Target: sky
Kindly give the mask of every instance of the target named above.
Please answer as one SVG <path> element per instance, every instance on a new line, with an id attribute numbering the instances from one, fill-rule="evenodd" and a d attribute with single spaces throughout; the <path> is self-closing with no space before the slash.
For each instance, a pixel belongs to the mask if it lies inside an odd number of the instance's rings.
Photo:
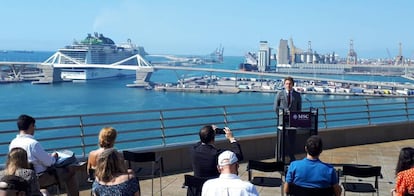
<path id="1" fill-rule="evenodd" d="M 224 48 L 224 56 L 242 56 L 247 52 L 257 52 L 261 41 L 268 41 L 270 47 L 277 49 L 280 39 L 292 39 L 296 47 L 306 50 L 310 40 L 312 50 L 322 54 L 334 52 L 341 56 L 346 56 L 350 46 L 350 40 L 353 40 L 353 48 L 360 58 L 388 58 L 387 48 L 392 57 L 399 54 L 399 43 L 401 43 L 403 56 L 414 58 L 414 22 L 412 14 L 414 7 L 414 0 L 332 0 L 328 1 L 318 0 L 161 0 L 60 0 L 56 1 L 44 0 L 5 0 L 0 7 L 1 26 L 0 31 L 0 50 L 27 50 L 54 51 L 70 44 L 75 40 L 82 40 L 90 33 L 98 32 L 118 43 L 125 43 L 129 38 L 134 43 L 145 47 L 146 51 L 151 54 L 180 54 L 203 55 L 211 53 L 221 44 Z"/>

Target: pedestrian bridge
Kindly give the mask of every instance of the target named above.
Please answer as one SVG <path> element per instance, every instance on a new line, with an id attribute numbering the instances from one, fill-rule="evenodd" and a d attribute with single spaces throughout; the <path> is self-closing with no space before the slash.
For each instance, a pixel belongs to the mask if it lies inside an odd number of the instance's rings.
<path id="1" fill-rule="evenodd" d="M 149 85 L 152 73 L 158 70 L 189 71 L 212 73 L 225 73 L 233 75 L 236 77 L 242 75 L 252 75 L 260 78 L 265 77 L 269 77 L 284 78 L 292 75 L 270 72 L 254 72 L 239 70 L 220 69 L 199 67 L 179 66 L 170 66 L 158 64 L 152 64 L 138 54 L 109 65 L 105 64 L 85 64 L 63 54 L 59 52 L 57 52 L 44 62 L 0 62 L 0 66 L 7 66 L 15 72 L 15 77 L 19 77 L 21 70 L 19 68 L 27 66 L 35 66 L 43 70 L 44 76 L 40 78 L 39 83 L 50 83 L 62 81 L 60 74 L 60 69 L 73 68 L 96 68 L 115 69 L 136 70 L 136 77 L 134 83 L 127 86 L 134 87 L 145 87 Z M 317 78 L 317 80 L 331 82 L 362 86 L 377 86 L 402 89 L 414 89 L 414 84 L 402 84 L 396 83 L 376 82 L 360 81 L 342 80 L 326 78 Z M 299 76 L 295 75 L 295 79 L 313 81 L 316 77 Z M 125 64 L 131 60 L 135 60 L 136 64 Z"/>

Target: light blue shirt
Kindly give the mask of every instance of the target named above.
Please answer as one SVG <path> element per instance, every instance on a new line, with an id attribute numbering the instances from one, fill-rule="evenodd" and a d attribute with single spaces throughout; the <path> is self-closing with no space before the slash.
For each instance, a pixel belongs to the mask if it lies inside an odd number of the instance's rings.
<path id="1" fill-rule="evenodd" d="M 310 188 L 325 188 L 333 185 L 338 184 L 338 179 L 336 174 L 336 170 L 330 165 L 322 162 L 319 159 L 313 160 L 305 158 L 304 159 L 292 162 L 289 167 L 286 176 L 286 183 L 293 183 L 299 186 Z"/>
<path id="2" fill-rule="evenodd" d="M 16 138 L 12 140 L 9 146 L 9 151 L 13 148 L 18 147 L 22 148 L 27 151 L 28 161 L 33 164 L 36 173 L 40 173 L 44 171 L 49 167 L 55 163 L 56 159 L 44 150 L 40 143 L 36 140 L 34 139 L 33 135 L 27 134 L 20 134 L 16 136 Z"/>

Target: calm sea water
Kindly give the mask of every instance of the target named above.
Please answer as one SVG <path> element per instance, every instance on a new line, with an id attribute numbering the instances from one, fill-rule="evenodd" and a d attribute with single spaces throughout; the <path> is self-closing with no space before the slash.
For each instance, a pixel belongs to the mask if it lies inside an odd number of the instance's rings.
<path id="1" fill-rule="evenodd" d="M 28 82 L 4 84 L 0 84 L 0 119 L 13 119 L 23 113 L 35 116 L 45 116 L 79 114 L 154 109 L 176 108 L 198 106 L 255 103 L 272 102 L 275 95 L 274 93 L 250 93 L 228 94 L 207 94 L 191 93 L 150 91 L 139 88 L 129 88 L 125 85 L 132 83 L 135 78 L 114 78 L 77 83 L 67 82 L 47 85 L 33 85 Z M 40 62 L 45 60 L 54 53 L 52 52 L 9 52 L 5 53 L 0 53 L 0 61 L 33 61 Z M 179 77 L 186 77 L 204 75 L 210 73 L 202 73 L 186 71 L 170 71 L 164 70 L 153 73 L 151 80 L 157 82 L 176 82 Z M 371 76 L 334 76 L 341 79 L 354 80 L 388 81 L 401 82 L 410 82 L 403 78 L 397 77 Z M 225 57 L 223 64 L 204 65 L 200 66 L 225 69 L 238 69 L 239 63 L 243 62 L 243 57 Z M 335 99 L 335 96 L 311 95 L 302 95 L 311 99 Z M 238 75 L 238 77 L 253 77 L 249 75 L 244 76 Z M 319 75 L 318 77 L 334 77 L 332 76 L 323 76 Z"/>

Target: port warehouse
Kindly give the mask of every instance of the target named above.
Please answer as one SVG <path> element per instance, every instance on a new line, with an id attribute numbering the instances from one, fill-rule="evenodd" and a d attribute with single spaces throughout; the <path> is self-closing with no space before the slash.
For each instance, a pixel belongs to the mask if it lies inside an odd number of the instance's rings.
<path id="1" fill-rule="evenodd" d="M 97 148 L 97 134 L 102 127 L 110 125 L 115 127 L 119 131 L 116 146 L 119 150 L 127 149 L 140 152 L 155 151 L 164 158 L 165 174 L 187 171 L 191 171 L 191 161 L 189 155 L 189 147 L 198 140 L 198 131 L 204 124 L 213 124 L 230 127 L 241 144 L 245 157 L 245 161 L 251 159 L 268 159 L 275 156 L 276 132 L 277 117 L 272 109 L 273 103 L 254 103 L 250 104 L 167 109 L 159 110 L 130 111 L 107 113 L 36 117 L 37 127 L 36 137 L 48 151 L 63 149 L 69 149 L 74 151 L 80 160 L 86 160 L 88 152 L 93 149 Z M 367 98 L 358 97 L 351 99 L 325 100 L 314 100 L 310 103 L 304 103 L 304 111 L 311 106 L 319 108 L 319 135 L 323 138 L 325 149 L 414 138 L 414 98 L 393 98 L 373 97 Z M 0 124 L 1 133 L 0 156 L 4 164 L 9 142 L 16 136 L 15 119 L 1 119 Z M 298 144 L 303 143 L 310 133 L 306 130 L 298 130 Z M 80 170 L 79 182 L 86 183 L 86 168 Z M 228 142 L 218 135 L 217 142 L 218 147 L 225 147 Z M 302 145 L 297 145 L 295 152 L 303 153 Z"/>

